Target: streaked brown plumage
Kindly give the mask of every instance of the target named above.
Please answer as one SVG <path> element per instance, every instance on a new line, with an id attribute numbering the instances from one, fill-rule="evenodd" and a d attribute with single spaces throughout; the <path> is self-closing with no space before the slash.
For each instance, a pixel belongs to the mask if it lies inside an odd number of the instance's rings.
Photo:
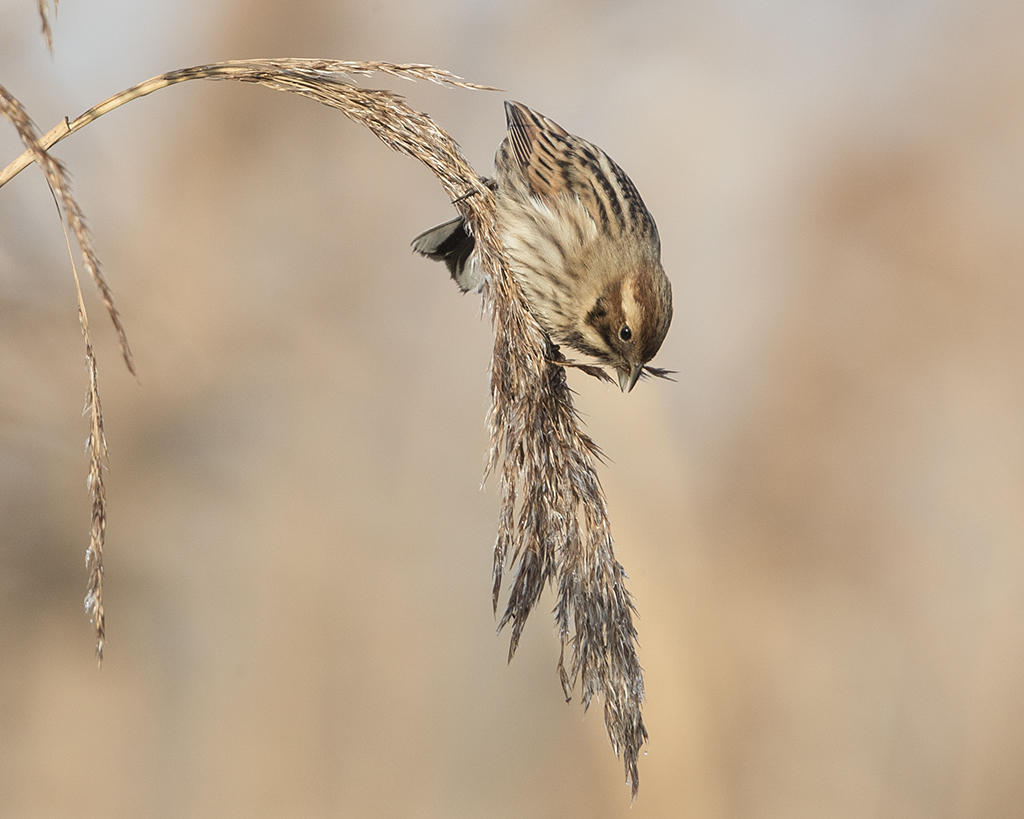
<path id="1" fill-rule="evenodd" d="M 516 276 L 538 320 L 556 345 L 568 345 L 599 364 L 615 368 L 622 391 L 630 391 L 663 342 L 672 318 L 671 286 L 660 262 L 660 242 L 656 225 L 631 180 L 605 152 L 520 103 L 505 102 L 508 132 L 496 155 L 496 179 L 487 182 L 496 192 L 501 237 Z M 413 240 L 413 250 L 444 262 L 463 291 L 479 288 L 482 275 L 473 253 L 474 242 L 461 217 L 430 229 Z"/>

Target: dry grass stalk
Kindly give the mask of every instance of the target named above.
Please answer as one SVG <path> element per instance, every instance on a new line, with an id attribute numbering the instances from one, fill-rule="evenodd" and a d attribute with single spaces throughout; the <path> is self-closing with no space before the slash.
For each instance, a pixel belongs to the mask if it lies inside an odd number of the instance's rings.
<path id="1" fill-rule="evenodd" d="M 387 99 L 401 99 L 391 92 L 359 88 L 344 80 L 345 75 L 381 72 L 411 80 L 424 80 L 443 85 L 480 90 L 497 90 L 467 82 L 444 70 L 421 64 L 397 64 L 374 62 L 286 58 L 276 59 L 227 61 L 175 70 L 146 80 L 109 97 L 73 119 L 65 119 L 49 130 L 38 143 L 46 150 L 74 132 L 122 105 L 166 87 L 190 80 L 233 80 L 264 85 L 275 90 L 296 93 L 340 110 L 352 119 L 374 130 L 371 119 L 388 110 Z M 33 151 L 27 150 L 0 171 L 0 188 L 35 160 Z M 393 118 L 391 124 L 397 131 L 403 128 L 400 118 Z M 363 111 L 359 110 L 376 95 L 376 104 Z M 387 113 L 379 124 L 387 128 Z M 437 132 L 441 131 L 426 118 Z"/>
<path id="2" fill-rule="evenodd" d="M 38 11 L 40 16 L 42 33 L 48 48 L 52 52 L 53 43 L 52 36 L 52 29 L 50 21 L 50 10 L 48 0 L 37 0 Z M 59 0 L 54 0 L 53 5 L 53 13 L 56 14 L 59 3 Z"/>
<path id="3" fill-rule="evenodd" d="M 494 196 L 463 157 L 455 141 L 426 115 L 413 109 L 395 92 L 354 87 L 344 75 L 378 72 L 464 88 L 483 88 L 431 66 L 300 59 L 232 61 L 183 69 L 153 78 L 104 101 L 75 120 L 62 122 L 42 139 L 47 147 L 112 109 L 168 85 L 193 79 L 236 80 L 308 97 L 336 109 L 366 127 L 391 148 L 419 160 L 429 168 L 472 228 L 482 266 L 490 279 L 483 296 L 491 312 L 495 336 L 491 371 L 490 448 L 487 473 L 500 469 L 501 502 L 494 556 L 493 600 L 496 609 L 505 565 L 515 571 L 508 602 L 498 629 L 512 623 L 509 658 L 515 653 L 526 619 L 548 583 L 557 586 L 556 621 L 562 645 L 558 669 L 567 700 L 579 682 L 584 708 L 597 696 L 603 696 L 606 727 L 616 754 L 621 754 L 634 797 L 638 788 L 637 757 L 648 735 L 642 721 L 643 679 L 637 656 L 632 604 L 622 567 L 614 557 L 606 504 L 594 466 L 601 453 L 584 431 L 574 410 L 563 367 L 554 362 L 555 352 L 530 311 L 516 279 L 511 275 L 498 233 Z M 33 157 L 25 155 L 0 173 L 0 186 Z"/>
<path id="4" fill-rule="evenodd" d="M 103 599 L 103 551 L 106 527 L 106 500 L 104 474 L 107 462 L 107 450 L 98 385 L 97 363 L 88 334 L 88 322 L 76 276 L 76 286 L 79 296 L 79 316 L 85 342 L 89 382 L 85 405 L 83 413 L 88 413 L 90 420 L 90 431 L 86 441 L 86 448 L 90 462 L 87 482 L 92 502 L 90 541 L 86 551 L 85 562 L 88 576 L 84 607 L 95 630 L 97 661 L 102 664 L 105 642 L 105 615 Z"/>
<path id="5" fill-rule="evenodd" d="M 130 372 L 135 375 L 134 363 L 124 328 L 114 302 L 112 292 L 103 275 L 82 210 L 71 192 L 70 178 L 65 167 L 47 152 L 52 143 L 40 140 L 37 129 L 18 100 L 0 85 L 0 114 L 13 123 L 27 149 L 22 155 L 26 160 L 19 170 L 35 161 L 42 169 L 50 186 L 60 198 L 65 218 L 77 241 L 85 266 L 100 294 L 109 316 L 115 328 L 124 361 Z M 11 166 L 19 165 L 20 157 Z"/>
<path id="6" fill-rule="evenodd" d="M 87 480 L 92 506 L 90 541 L 86 551 L 85 560 L 88 577 L 84 608 L 95 630 L 97 661 L 102 664 L 105 641 L 105 616 L 103 600 L 103 552 L 106 528 L 106 498 L 104 478 L 108 455 L 98 383 L 97 361 L 90 339 L 87 313 L 69 237 L 65 228 L 65 238 L 73 273 L 78 303 L 78 314 L 86 349 L 86 357 L 89 380 L 83 414 L 89 414 L 90 427 L 85 446 L 90 462 Z"/>
<path id="7" fill-rule="evenodd" d="M 68 234 L 65 228 L 65 236 L 71 261 L 78 301 L 78 313 L 86 348 L 86 355 L 89 378 L 85 409 L 90 417 L 90 430 L 86 440 L 86 449 L 90 463 L 87 482 L 92 504 L 90 539 L 86 552 L 86 564 L 89 577 L 84 605 L 95 630 L 97 658 L 101 663 L 105 639 L 105 619 L 103 601 L 103 553 L 106 525 L 106 503 L 104 473 L 107 460 L 107 450 L 98 385 L 97 363 L 90 338 L 87 314 Z M 43 170 L 60 213 L 59 196 L 65 218 L 75 236 L 86 264 L 99 288 L 118 333 L 124 358 L 130 369 L 134 372 L 127 341 L 108 286 L 102 276 L 80 208 L 72 195 L 66 168 L 38 145 L 38 131 L 20 102 L 0 85 L 0 113 L 12 123 L 35 160 Z"/>

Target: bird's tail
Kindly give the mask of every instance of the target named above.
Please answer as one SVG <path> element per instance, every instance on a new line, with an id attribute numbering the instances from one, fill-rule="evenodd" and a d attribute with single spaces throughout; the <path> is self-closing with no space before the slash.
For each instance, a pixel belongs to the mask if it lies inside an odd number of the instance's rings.
<path id="1" fill-rule="evenodd" d="M 468 232 L 464 217 L 456 218 L 423 232 L 412 241 L 412 250 L 434 260 L 444 262 L 449 270 L 452 278 L 463 292 L 477 289 L 480 283 L 479 266 L 472 257 L 475 244 L 474 237 Z"/>

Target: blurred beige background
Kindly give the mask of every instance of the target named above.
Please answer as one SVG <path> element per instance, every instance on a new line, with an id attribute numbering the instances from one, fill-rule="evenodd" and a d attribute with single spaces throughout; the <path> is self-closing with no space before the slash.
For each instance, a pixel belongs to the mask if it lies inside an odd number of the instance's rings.
<path id="1" fill-rule="evenodd" d="M 633 808 L 600 718 L 560 699 L 550 595 L 541 602 L 509 667 L 488 600 L 496 488 L 477 491 L 484 459 L 490 331 L 474 298 L 458 296 L 441 267 L 410 255 L 409 239 L 451 212 L 429 173 L 328 109 L 261 89 L 224 84 L 176 86 L 112 114 L 62 144 L 136 353 L 139 382 L 125 372 L 97 298 L 90 292 L 111 458 L 106 588 L 110 645 L 100 672 L 82 605 L 87 527 L 83 352 L 63 240 L 40 176 L 27 171 L 0 192 L 0 792 L 7 816 L 1013 817 L 1024 798 L 1024 549 L 1024 328 L 1024 68 L 1019 45 L 1024 16 L 1016 3 L 559 3 L 269 3 L 62 3 L 51 60 L 30 0 L 1 0 L 0 77 L 45 128 L 134 82 L 175 67 L 233 57 L 297 55 L 429 62 L 501 88 L 602 146 L 628 170 L 658 221 L 675 294 L 675 324 L 656 363 L 680 371 L 678 383 L 643 383 L 632 395 L 571 375 L 585 420 L 612 460 L 602 471 L 618 548 L 637 601 L 651 740 Z M 503 133 L 502 96 L 391 82 L 453 133 L 483 173 Z M 11 128 L 1 128 L 3 162 L 21 151 Z"/>

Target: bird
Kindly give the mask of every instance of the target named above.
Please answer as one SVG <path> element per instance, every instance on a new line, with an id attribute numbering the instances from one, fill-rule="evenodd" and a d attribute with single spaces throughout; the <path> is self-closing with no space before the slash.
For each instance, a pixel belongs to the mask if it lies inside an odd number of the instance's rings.
<path id="1" fill-rule="evenodd" d="M 510 262 L 510 270 L 521 287 L 532 313 L 555 346 L 565 345 L 584 355 L 588 361 L 614 369 L 621 391 L 630 392 L 644 372 L 664 377 L 668 371 L 646 366 L 661 347 L 672 321 L 672 288 L 661 262 L 661 245 L 656 224 L 630 177 L 601 149 L 519 102 L 505 101 L 507 132 L 495 156 L 496 178 L 482 180 L 495 192 L 499 233 Z M 462 292 L 482 289 L 484 275 L 474 251 L 475 239 L 461 216 L 419 234 L 412 242 L 413 251 L 444 263 Z M 593 375 L 594 365 L 578 365 Z"/>

